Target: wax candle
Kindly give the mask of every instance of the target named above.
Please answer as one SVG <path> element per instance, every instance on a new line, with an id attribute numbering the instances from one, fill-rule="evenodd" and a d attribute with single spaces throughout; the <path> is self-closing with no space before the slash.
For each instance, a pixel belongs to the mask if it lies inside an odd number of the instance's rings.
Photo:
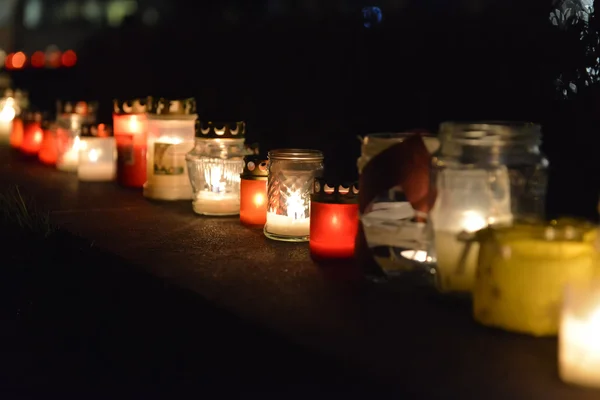
<path id="1" fill-rule="evenodd" d="M 244 158 L 244 170 L 241 176 L 240 195 L 240 220 L 242 224 L 252 226 L 264 226 L 266 222 L 267 206 L 267 190 L 268 168 L 268 160 L 256 155 L 249 155 Z"/>
<path id="2" fill-rule="evenodd" d="M 57 131 L 57 145 L 58 151 L 56 163 L 56 168 L 61 171 L 70 172 L 76 172 L 78 167 L 80 138 L 79 136 L 71 137 L 64 134 L 60 134 L 61 130 L 60 127 Z"/>
<path id="3" fill-rule="evenodd" d="M 479 264 L 476 283 L 473 293 L 473 313 L 476 320 L 484 325 L 536 336 L 549 336 L 557 334 L 559 325 L 560 305 L 564 285 L 570 282 L 586 281 L 592 278 L 597 270 L 598 253 L 594 246 L 597 235 L 596 227 L 592 224 L 559 221 L 551 224 L 518 224 L 512 227 L 486 229 L 476 234 L 480 244 Z"/>
<path id="4" fill-rule="evenodd" d="M 21 144 L 20 149 L 24 154 L 29 155 L 37 155 L 41 147 L 43 136 L 43 132 L 41 124 L 42 115 L 39 113 L 33 113 L 35 114 L 28 115 L 28 119 L 24 123 L 24 128 L 23 139 Z"/>
<path id="5" fill-rule="evenodd" d="M 600 388 L 600 281 L 596 280 L 576 284 L 574 283 L 567 285 L 564 295 L 560 325 L 559 344 L 559 371 L 561 379 L 565 382 L 588 387 Z"/>
<path id="6" fill-rule="evenodd" d="M 147 162 L 146 158 L 147 148 L 147 119 L 146 115 L 148 99 L 137 99 L 128 101 L 114 101 L 114 111 L 113 115 L 114 135 L 117 141 L 118 161 L 117 181 L 120 185 L 128 187 L 141 188 L 146 181 L 147 177 Z"/>
<path id="7" fill-rule="evenodd" d="M 324 179 L 316 178 L 314 192 L 311 197 L 310 230 L 310 236 L 309 245 L 312 258 L 316 260 L 337 259 L 349 259 L 354 257 L 355 241 L 359 224 L 358 191 L 356 185 L 344 187 L 338 184 L 328 185 Z"/>
<path id="8" fill-rule="evenodd" d="M 323 167 L 323 154 L 316 150 L 292 149 L 279 149 L 268 152 L 269 163 L 268 168 L 268 201 L 266 221 L 263 233 L 269 238 L 275 240 L 300 242 L 309 240 L 310 230 L 310 196 L 313 190 L 314 178 L 322 175 Z"/>
<path id="9" fill-rule="evenodd" d="M 12 123 L 12 127 L 10 137 L 10 146 L 16 149 L 19 149 L 23 141 L 24 131 L 23 120 L 19 117 L 15 117 Z"/>
<path id="10" fill-rule="evenodd" d="M 111 181 L 115 179 L 116 175 L 116 147 L 114 138 L 110 137 L 98 138 L 100 137 L 88 137 L 82 136 L 79 148 L 79 152 L 77 172 L 79 181 Z"/>
<path id="11" fill-rule="evenodd" d="M 56 128 L 54 124 L 48 121 L 43 124 L 43 137 L 42 141 L 38 155 L 40 162 L 47 165 L 55 165 L 57 158 Z"/>

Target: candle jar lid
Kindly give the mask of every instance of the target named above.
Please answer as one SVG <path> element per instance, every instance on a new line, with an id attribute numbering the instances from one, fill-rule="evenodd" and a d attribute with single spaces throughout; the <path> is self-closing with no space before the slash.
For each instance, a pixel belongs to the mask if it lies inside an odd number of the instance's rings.
<path id="1" fill-rule="evenodd" d="M 320 203 L 341 204 L 358 204 L 358 192 L 359 194 L 358 182 L 348 183 L 329 181 L 321 177 L 316 177 L 314 181 L 314 190 L 311 196 L 311 201 Z"/>
<path id="2" fill-rule="evenodd" d="M 125 100 L 121 100 L 117 99 L 113 100 L 113 110 L 114 114 L 118 115 L 141 114 L 146 113 L 149 107 L 151 100 L 148 96 L 144 98 L 141 98 Z"/>
<path id="3" fill-rule="evenodd" d="M 196 138 L 217 139 L 243 139 L 245 134 L 246 125 L 244 121 L 232 122 L 224 122 L 202 121 L 199 118 L 196 122 Z"/>
<path id="4" fill-rule="evenodd" d="M 194 98 L 180 99 L 154 98 L 150 97 L 148 101 L 147 112 L 149 114 L 156 117 L 165 117 L 190 116 L 196 114 L 196 101 Z"/>
<path id="5" fill-rule="evenodd" d="M 112 136 L 112 128 L 102 123 L 99 124 L 87 122 L 81 125 L 81 129 L 80 134 L 81 137 L 105 137 Z"/>
<path id="6" fill-rule="evenodd" d="M 57 115 L 66 114 L 75 114 L 85 116 L 92 115 L 96 115 L 98 105 L 97 102 L 93 102 L 79 101 L 75 102 L 69 101 L 65 101 L 57 100 Z"/>
<path id="7" fill-rule="evenodd" d="M 325 158 L 322 152 L 318 150 L 306 149 L 276 149 L 268 152 L 268 156 L 269 160 L 294 161 L 321 161 Z"/>
<path id="8" fill-rule="evenodd" d="M 262 157 L 258 155 L 248 155 L 244 157 L 244 169 L 241 175 L 241 179 L 254 180 L 266 180 L 268 177 L 268 164 L 269 160 Z"/>

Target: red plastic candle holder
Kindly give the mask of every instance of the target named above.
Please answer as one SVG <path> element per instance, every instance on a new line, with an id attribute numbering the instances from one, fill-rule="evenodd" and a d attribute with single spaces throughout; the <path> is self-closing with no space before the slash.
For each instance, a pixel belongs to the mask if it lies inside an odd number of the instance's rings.
<path id="1" fill-rule="evenodd" d="M 118 159 L 117 180 L 120 185 L 127 187 L 142 188 L 147 178 L 147 132 L 148 128 L 146 115 L 148 99 L 135 99 L 137 100 L 124 101 L 114 100 L 113 126 L 114 134 L 117 144 Z"/>
<path id="2" fill-rule="evenodd" d="M 43 133 L 43 137 L 42 141 L 38 155 L 39 160 L 44 164 L 49 165 L 55 165 L 57 158 L 56 128 L 56 123 L 49 121 L 44 121 L 42 124 Z"/>
<path id="3" fill-rule="evenodd" d="M 240 189 L 240 220 L 242 224 L 252 226 L 262 226 L 266 225 L 267 203 L 268 160 L 256 155 L 249 155 L 244 158 L 244 169 L 241 176 Z"/>
<path id="4" fill-rule="evenodd" d="M 10 142 L 10 146 L 16 149 L 19 149 L 23 141 L 24 131 L 24 126 L 22 118 L 16 116 L 13 120 L 10 137 L 9 142 Z"/>
<path id="5" fill-rule="evenodd" d="M 347 185 L 330 184 L 321 178 L 315 178 L 314 191 L 311 197 L 310 230 L 309 244 L 311 256 L 314 260 L 319 261 L 352 259 L 354 257 L 355 243 L 359 223 L 358 190 L 357 184 Z"/>
<path id="6" fill-rule="evenodd" d="M 43 139 L 42 120 L 42 113 L 28 113 L 23 122 L 23 138 L 20 147 L 21 152 L 25 154 L 34 156 L 38 154 L 41 148 Z"/>

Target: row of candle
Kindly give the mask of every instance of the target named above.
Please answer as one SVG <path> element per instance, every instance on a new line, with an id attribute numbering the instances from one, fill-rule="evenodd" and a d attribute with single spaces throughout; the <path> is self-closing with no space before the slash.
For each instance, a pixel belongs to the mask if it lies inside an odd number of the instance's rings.
<path id="1" fill-rule="evenodd" d="M 81 181 L 110 181 L 115 179 L 124 187 L 143 188 L 144 197 L 157 200 L 193 200 L 193 209 L 197 214 L 217 216 L 240 215 L 241 223 L 251 226 L 262 226 L 267 237 L 275 240 L 308 242 L 314 259 L 353 258 L 358 219 L 357 188 L 350 185 L 328 184 L 320 178 L 323 170 L 323 154 L 316 150 L 288 149 L 270 151 L 267 158 L 259 156 L 245 146 L 245 122 L 226 123 L 204 122 L 197 120 L 194 100 L 139 99 L 125 102 L 115 101 L 113 118 L 114 136 L 110 136 L 111 129 L 103 124 L 96 124 L 92 107 L 82 103 L 62 105 L 56 123 L 42 123 L 40 113 L 14 118 L 10 138 L 11 145 L 29 155 L 37 155 L 44 164 L 54 164 L 59 171 L 76 172 Z"/>
<path id="2" fill-rule="evenodd" d="M 312 256 L 317 259 L 352 258 L 359 221 L 356 186 L 329 185 L 321 178 L 323 155 L 315 150 L 283 149 L 270 151 L 267 159 L 250 153 L 244 147 L 245 123 L 196 122 L 192 102 L 185 100 L 171 101 L 161 100 L 152 112 L 140 101 L 115 103 L 115 138 L 87 137 L 83 135 L 66 135 L 72 139 L 63 155 L 75 150 L 80 179 L 85 179 L 84 167 L 88 159 L 95 166 L 100 154 L 111 154 L 110 145 L 100 152 L 100 143 L 110 143 L 118 149 L 118 180 L 123 186 L 143 187 L 145 197 L 163 200 L 192 199 L 195 213 L 207 215 L 240 215 L 241 223 L 262 226 L 267 237 L 277 240 L 308 241 Z M 489 225 L 511 225 L 513 212 L 506 196 L 488 197 L 490 181 L 498 193 L 510 193 L 508 171 L 501 168 L 492 173 L 472 169 L 462 172 L 450 168 L 437 176 L 445 181 L 438 195 L 447 200 L 437 202 L 431 218 L 437 228 L 434 249 L 421 257 L 415 249 L 402 252 L 429 264 L 435 256 L 441 290 L 474 291 L 474 317 L 483 324 L 539 335 L 551 334 L 560 329 L 560 374 L 566 381 L 589 385 L 600 384 L 600 358 L 598 317 L 600 310 L 599 288 L 589 284 L 594 275 L 597 251 L 578 255 L 580 261 L 566 274 L 535 267 L 531 242 L 524 247 L 522 234 L 516 235 L 516 242 L 489 243 L 489 237 L 462 237 L 460 232 L 477 232 Z M 23 130 L 20 147 L 26 154 L 33 154 L 27 138 L 40 138 L 39 129 L 30 129 L 30 119 L 23 127 L 16 119 L 12 133 Z M 561 323 L 557 318 L 562 287 L 576 277 L 577 285 L 569 285 L 569 294 L 565 298 Z M 548 254 L 562 246 L 569 252 L 577 243 L 551 243 L 543 253 Z M 556 259 L 539 259 L 540 266 L 563 261 L 557 252 Z M 529 289 L 538 279 L 547 283 L 536 292 Z M 61 146 L 57 145 L 57 162 L 58 169 L 74 170 L 59 163 Z M 486 204 L 481 198 L 494 198 L 494 204 Z M 44 145 L 39 145 L 40 160 Z"/>

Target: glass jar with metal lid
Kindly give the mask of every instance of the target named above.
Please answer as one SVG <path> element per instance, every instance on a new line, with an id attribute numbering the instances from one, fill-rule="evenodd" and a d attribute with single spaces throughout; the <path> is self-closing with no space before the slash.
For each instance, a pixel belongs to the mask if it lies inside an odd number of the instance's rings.
<path id="1" fill-rule="evenodd" d="M 220 122 L 204 121 L 197 120 L 196 125 L 196 133 L 195 146 L 186 156 L 190 181 L 194 191 L 193 209 L 198 214 L 219 216 L 236 215 L 240 212 L 240 178 L 244 165 L 243 158 L 247 153 L 244 145 L 245 137 L 245 122 Z"/>
<path id="2" fill-rule="evenodd" d="M 532 123 L 514 122 L 478 122 L 468 123 L 447 122 L 440 125 L 440 149 L 433 155 L 431 176 L 432 188 L 437 195 L 428 219 L 429 245 L 428 256 L 436 262 L 436 282 L 441 292 L 455 292 L 470 293 L 473 288 L 477 266 L 478 244 L 465 239 L 471 233 L 491 225 L 509 225 L 515 220 L 538 220 L 543 218 L 547 180 L 548 162 L 540 150 L 541 138 L 541 126 Z"/>
<path id="3" fill-rule="evenodd" d="M 268 184 L 268 202 L 266 224 L 264 228 L 265 235 L 270 239 L 295 242 L 308 241 L 310 232 L 310 196 L 313 191 L 314 178 L 322 176 L 323 170 L 323 153 L 317 150 L 295 149 L 279 149 L 268 152 L 269 165 Z"/>

